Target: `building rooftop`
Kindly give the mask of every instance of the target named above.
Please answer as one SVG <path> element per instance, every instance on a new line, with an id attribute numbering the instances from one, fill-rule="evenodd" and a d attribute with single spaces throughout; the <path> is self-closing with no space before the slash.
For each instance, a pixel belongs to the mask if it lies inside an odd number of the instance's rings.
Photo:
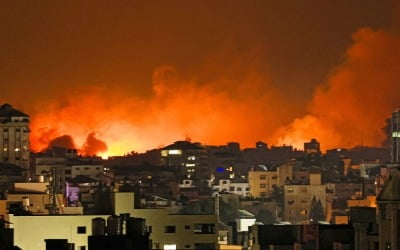
<path id="1" fill-rule="evenodd" d="M 176 141 L 176 142 L 161 149 L 162 150 L 171 150 L 175 149 L 188 150 L 205 150 L 203 149 L 205 148 L 201 147 L 195 143 L 192 143 L 188 141 Z"/>
<path id="2" fill-rule="evenodd" d="M 28 117 L 30 116 L 26 114 L 19 110 L 15 109 L 9 104 L 6 103 L 0 106 L 0 117 Z"/>
<path id="3" fill-rule="evenodd" d="M 391 201 L 400 202 L 400 172 L 396 171 L 385 184 L 378 196 L 377 199 L 378 202 L 389 202 Z"/>

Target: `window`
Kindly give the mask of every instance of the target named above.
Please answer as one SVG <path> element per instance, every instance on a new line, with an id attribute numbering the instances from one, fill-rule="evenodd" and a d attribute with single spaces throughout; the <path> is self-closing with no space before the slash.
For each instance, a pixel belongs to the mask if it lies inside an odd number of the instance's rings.
<path id="1" fill-rule="evenodd" d="M 242 189 L 243 188 L 239 187 L 238 186 L 237 191 L 242 191 Z"/>
<path id="2" fill-rule="evenodd" d="M 77 229 L 77 233 L 80 234 L 86 234 L 86 227 L 84 226 L 78 226 Z"/>
<path id="3" fill-rule="evenodd" d="M 89 167 L 86 167 L 83 169 L 88 170 L 89 170 Z"/>
<path id="4" fill-rule="evenodd" d="M 308 213 L 306 209 L 302 209 L 300 212 L 301 215 L 307 215 L 307 213 Z"/>
<path id="5" fill-rule="evenodd" d="M 190 248 L 190 245 L 185 245 L 185 248 Z"/>
<path id="6" fill-rule="evenodd" d="M 74 169 L 76 170 L 80 170 L 80 168 L 78 167 L 76 168 Z"/>
<path id="7" fill-rule="evenodd" d="M 229 191 L 235 191 L 235 187 L 234 186 L 230 186 L 229 189 Z"/>
<path id="8" fill-rule="evenodd" d="M 260 184 L 260 188 L 266 188 L 266 184 Z"/>
<path id="9" fill-rule="evenodd" d="M 289 188 L 288 191 L 288 193 L 293 193 L 294 191 L 294 189 Z"/>
<path id="10" fill-rule="evenodd" d="M 190 225 L 185 225 L 185 230 L 189 230 L 190 229 Z"/>
<path id="11" fill-rule="evenodd" d="M 277 178 L 277 176 L 275 175 L 271 177 L 271 179 L 276 180 Z"/>
<path id="12" fill-rule="evenodd" d="M 69 169 L 67 170 L 65 170 L 65 174 L 68 175 L 69 175 L 71 174 L 71 170 Z"/>
<path id="13" fill-rule="evenodd" d="M 174 226 L 165 226 L 164 231 L 164 233 L 175 233 L 176 231 L 176 227 Z"/>
<path id="14" fill-rule="evenodd" d="M 215 234 L 215 224 L 195 224 L 194 227 L 194 233 L 197 234 Z"/>
<path id="15" fill-rule="evenodd" d="M 227 181 L 222 181 L 222 184 L 227 184 Z"/>
<path id="16" fill-rule="evenodd" d="M 266 179 L 266 175 L 260 175 L 260 180 L 265 180 Z"/>

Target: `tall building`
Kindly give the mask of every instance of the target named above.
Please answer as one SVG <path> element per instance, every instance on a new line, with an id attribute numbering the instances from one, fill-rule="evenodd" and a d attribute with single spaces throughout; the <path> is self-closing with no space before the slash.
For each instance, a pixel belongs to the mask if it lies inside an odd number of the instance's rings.
<path id="1" fill-rule="evenodd" d="M 0 108 L 0 141 L 2 148 L 0 151 L 0 162 L 11 163 L 20 166 L 24 168 L 29 168 L 29 116 L 19 110 L 15 109 L 9 104 L 3 104 Z"/>
<path id="2" fill-rule="evenodd" d="M 205 177 L 206 178 L 210 176 L 208 166 L 208 160 L 207 153 L 206 149 L 202 147 L 196 143 L 192 143 L 188 141 L 177 141 L 161 149 L 160 154 L 161 152 L 160 166 L 171 166 L 178 167 L 181 175 L 188 179 Z"/>
<path id="3" fill-rule="evenodd" d="M 392 131 L 392 155 L 391 153 L 392 158 L 392 162 L 400 162 L 400 107 L 393 112 L 391 121 Z"/>

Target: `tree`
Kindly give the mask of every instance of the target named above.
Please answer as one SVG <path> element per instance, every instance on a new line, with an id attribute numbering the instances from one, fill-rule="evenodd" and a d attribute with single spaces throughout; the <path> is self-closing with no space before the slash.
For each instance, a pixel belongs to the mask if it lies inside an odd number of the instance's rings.
<path id="1" fill-rule="evenodd" d="M 264 209 L 260 209 L 256 216 L 256 220 L 259 222 L 262 222 L 264 224 L 273 224 L 274 222 L 273 213 L 272 215 L 271 211 Z"/>
<path id="2" fill-rule="evenodd" d="M 314 195 L 311 203 L 309 220 L 310 219 L 310 224 L 317 224 L 319 220 L 320 221 L 324 221 L 325 220 L 325 216 L 322 204 L 319 198 L 318 201 Z"/>

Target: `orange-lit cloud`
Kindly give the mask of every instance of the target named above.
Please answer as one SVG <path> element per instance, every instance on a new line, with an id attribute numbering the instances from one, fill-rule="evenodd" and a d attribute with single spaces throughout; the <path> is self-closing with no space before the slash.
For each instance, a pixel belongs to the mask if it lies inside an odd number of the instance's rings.
<path id="1" fill-rule="evenodd" d="M 317 138 L 325 149 L 337 147 L 351 147 L 357 145 L 380 146 L 385 136 L 382 129 L 385 125 L 385 120 L 400 103 L 400 37 L 392 33 L 365 28 L 360 30 L 353 35 L 354 43 L 347 51 L 345 61 L 331 73 L 326 83 L 318 87 L 308 108 L 309 113 L 303 117 L 295 119 L 292 123 L 279 129 L 274 135 L 274 142 L 278 144 L 293 144 L 302 149 L 303 141 L 308 141 L 312 138 Z"/>
<path id="2" fill-rule="evenodd" d="M 279 126 L 279 121 L 283 118 L 287 120 L 282 99 L 264 75 L 256 72 L 249 66 L 234 69 L 234 75 L 229 72 L 208 82 L 200 82 L 195 76 L 185 77 L 181 76 L 175 68 L 170 66 L 163 66 L 156 69 L 153 74 L 153 94 L 147 98 L 136 97 L 132 94 L 117 90 L 97 87 L 85 87 L 68 94 L 60 101 L 43 107 L 40 111 L 32 115 L 31 126 L 31 140 L 32 150 L 37 151 L 45 149 L 54 139 L 67 134 L 73 137 L 74 141 L 81 153 L 91 155 L 102 151 L 102 156 L 120 155 L 134 150 L 140 152 L 189 137 L 193 140 L 211 144 L 224 144 L 229 141 L 240 141 L 242 145 L 249 146 L 262 139 Z"/>
<path id="3" fill-rule="evenodd" d="M 32 127 L 31 144 L 34 151 L 44 150 L 54 139 L 64 135 L 71 135 L 82 154 L 120 155 L 134 150 L 140 152 L 189 137 L 205 144 L 223 144 L 229 141 L 238 141 L 244 147 L 252 146 L 258 139 L 274 144 L 290 144 L 301 150 L 304 142 L 314 138 L 320 141 L 323 149 L 361 145 L 379 146 L 384 139 L 384 135 L 381 129 L 385 126 L 385 120 L 400 103 L 400 37 L 393 33 L 365 28 L 358 31 L 353 35 L 354 43 L 347 51 L 344 62 L 333 70 L 325 83 L 317 87 L 307 109 L 308 113 L 302 117 L 295 118 L 291 124 L 282 126 L 293 116 L 293 102 L 283 93 L 277 89 L 268 77 L 256 63 L 248 63 L 256 60 L 240 56 L 227 59 L 219 55 L 199 72 L 184 75 L 172 66 L 160 66 L 153 71 L 152 92 L 150 96 L 140 97 L 124 89 L 86 86 L 68 92 L 56 102 L 50 102 L 32 115 Z M 220 57 L 226 59 L 215 63 Z M 201 74 L 209 74 L 208 79 Z M 224 66 L 228 60 L 232 62 Z"/>

